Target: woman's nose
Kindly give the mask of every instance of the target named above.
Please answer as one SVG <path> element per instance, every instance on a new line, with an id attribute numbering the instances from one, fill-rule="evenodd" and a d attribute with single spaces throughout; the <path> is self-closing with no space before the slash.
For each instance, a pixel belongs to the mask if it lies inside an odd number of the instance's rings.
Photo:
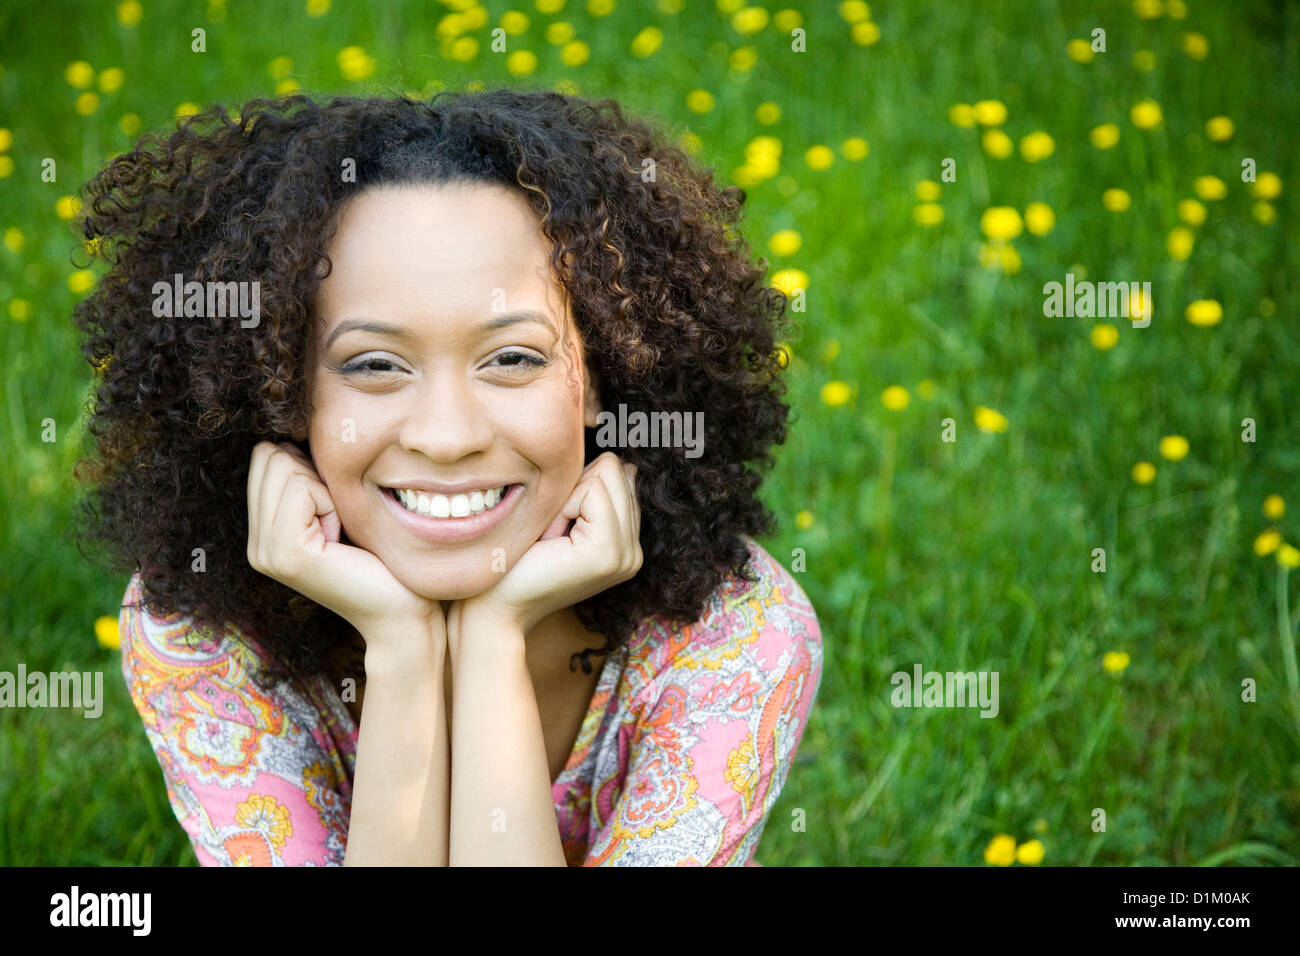
<path id="1" fill-rule="evenodd" d="M 403 410 L 404 419 L 398 437 L 403 448 L 421 453 L 432 460 L 450 463 L 487 448 L 491 443 L 494 432 L 487 410 L 475 394 L 474 384 L 454 375 L 445 375 L 427 380 L 427 386 L 413 391 L 411 403 Z"/>

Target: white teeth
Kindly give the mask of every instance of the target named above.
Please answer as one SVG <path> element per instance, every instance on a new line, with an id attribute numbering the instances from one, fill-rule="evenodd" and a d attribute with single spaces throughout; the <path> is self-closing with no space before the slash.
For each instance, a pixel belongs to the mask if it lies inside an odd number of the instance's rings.
<path id="1" fill-rule="evenodd" d="M 403 489 L 396 489 L 396 494 L 400 502 L 409 510 L 432 518 L 466 517 L 472 514 L 478 514 L 493 507 L 501 501 L 509 486 L 449 496 Z"/>

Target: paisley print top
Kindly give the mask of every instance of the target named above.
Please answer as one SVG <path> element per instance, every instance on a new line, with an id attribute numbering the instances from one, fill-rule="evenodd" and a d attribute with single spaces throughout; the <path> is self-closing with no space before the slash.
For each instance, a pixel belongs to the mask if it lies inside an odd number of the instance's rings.
<path id="1" fill-rule="evenodd" d="M 605 658 L 598 684 L 566 765 L 552 786 L 557 822 L 568 865 L 744 865 L 752 862 L 768 816 L 788 777 L 820 683 L 823 651 L 817 616 L 800 586 L 760 545 L 748 539 L 755 585 L 731 575 L 711 596 L 699 621 L 677 626 L 652 616 L 643 620 L 625 646 Z M 123 676 L 163 773 L 171 805 L 202 866 L 341 866 L 346 847 L 358 729 L 332 681 L 323 674 L 305 687 L 280 681 L 268 694 L 249 678 L 266 655 L 255 639 L 231 630 L 216 632 L 182 615 L 153 616 L 140 605 L 142 590 L 138 574 L 126 590 L 120 620 Z"/>

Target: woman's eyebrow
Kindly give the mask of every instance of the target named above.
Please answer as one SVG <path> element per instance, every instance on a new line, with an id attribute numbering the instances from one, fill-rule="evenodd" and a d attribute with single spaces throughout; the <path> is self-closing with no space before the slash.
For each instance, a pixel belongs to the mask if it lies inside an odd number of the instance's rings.
<path id="1" fill-rule="evenodd" d="M 336 338 L 348 331 L 363 331 L 405 339 L 410 339 L 415 336 L 408 328 L 361 319 L 344 320 L 330 333 L 323 347 L 328 348 Z M 479 325 L 482 331 L 492 331 L 522 322 L 534 322 L 540 324 L 553 334 L 557 334 L 554 325 L 543 313 L 533 310 L 523 310 L 495 317 Z"/>

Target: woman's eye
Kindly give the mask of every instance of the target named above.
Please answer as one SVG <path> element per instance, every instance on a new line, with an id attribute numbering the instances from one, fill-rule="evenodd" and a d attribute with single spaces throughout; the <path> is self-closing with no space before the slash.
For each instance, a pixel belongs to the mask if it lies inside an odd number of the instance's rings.
<path id="1" fill-rule="evenodd" d="M 501 353 L 495 359 L 505 368 L 536 368 L 545 367 L 548 363 L 529 354 L 515 351 Z"/>
<path id="2" fill-rule="evenodd" d="M 396 370 L 397 368 L 391 361 L 378 357 L 373 357 L 349 363 L 341 368 L 344 373 L 361 372 L 365 374 L 374 374 Z M 374 366 L 387 366 L 378 369 Z"/>

